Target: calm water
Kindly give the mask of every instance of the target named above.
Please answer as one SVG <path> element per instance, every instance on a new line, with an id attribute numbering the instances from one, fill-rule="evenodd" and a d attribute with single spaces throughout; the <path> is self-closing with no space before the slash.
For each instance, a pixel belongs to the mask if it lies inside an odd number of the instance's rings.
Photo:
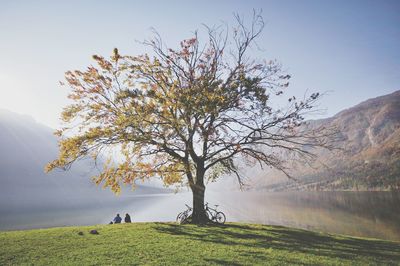
<path id="1" fill-rule="evenodd" d="M 281 225 L 326 232 L 394 240 L 400 241 L 400 193 L 382 192 L 234 192 L 220 193 L 208 191 L 205 199 L 212 204 L 219 204 L 218 209 L 225 213 L 228 221 Z M 82 208 L 64 209 L 55 208 L 43 210 L 39 209 L 9 212 L 0 211 L 0 230 L 36 228 L 73 225 L 86 225 L 110 222 L 117 212 L 123 214 L 128 211 L 135 222 L 150 221 L 174 221 L 177 213 L 185 208 L 184 203 L 191 205 L 191 193 L 179 193 L 177 194 L 158 194 L 125 196 L 118 204 L 104 204 L 100 206 L 86 206 Z"/>
<path id="2" fill-rule="evenodd" d="M 234 193 L 232 200 L 216 195 L 216 199 L 220 199 L 221 206 L 232 221 L 243 221 L 254 223 L 281 225 L 312 230 L 357 236 L 370 237 L 400 241 L 400 193 L 382 192 L 282 192 L 260 193 L 262 192 L 250 193 L 246 192 L 244 193 Z"/>

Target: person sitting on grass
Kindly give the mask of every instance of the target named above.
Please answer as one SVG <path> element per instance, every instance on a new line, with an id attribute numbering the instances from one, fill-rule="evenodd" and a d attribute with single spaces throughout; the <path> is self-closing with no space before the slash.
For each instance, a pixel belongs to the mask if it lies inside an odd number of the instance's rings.
<path id="1" fill-rule="evenodd" d="M 117 215 L 114 219 L 113 222 L 114 220 L 114 224 L 118 224 L 121 223 L 122 219 L 118 213 Z"/>
<path id="2" fill-rule="evenodd" d="M 131 218 L 129 214 L 127 212 L 126 215 L 124 219 L 125 223 L 131 223 Z"/>

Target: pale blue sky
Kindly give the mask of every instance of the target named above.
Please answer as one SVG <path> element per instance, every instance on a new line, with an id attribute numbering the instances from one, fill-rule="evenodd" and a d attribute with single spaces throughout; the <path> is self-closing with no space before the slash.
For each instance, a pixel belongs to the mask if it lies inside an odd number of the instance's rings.
<path id="1" fill-rule="evenodd" d="M 321 107 L 327 108 L 326 116 L 330 116 L 345 108 L 350 107 L 366 99 L 389 93 L 400 89 L 400 1 L 293 1 L 125 1 L 0 1 L 0 108 L 31 115 L 38 121 L 52 127 L 57 127 L 60 110 L 66 103 L 66 90 L 58 85 L 66 70 L 83 68 L 92 63 L 91 54 L 109 55 L 114 47 L 118 47 L 121 53 L 139 54 L 146 50 L 134 41 L 151 37 L 150 27 L 156 28 L 170 46 L 174 47 L 180 40 L 191 36 L 191 32 L 202 27 L 200 24 L 217 25 L 222 21 L 232 24 L 234 11 L 249 18 L 253 8 L 263 10 L 266 27 L 258 43 L 264 50 L 263 54 L 255 51 L 255 55 L 280 61 L 294 77 L 288 94 L 303 95 L 305 91 L 330 91 L 321 102 Z"/>

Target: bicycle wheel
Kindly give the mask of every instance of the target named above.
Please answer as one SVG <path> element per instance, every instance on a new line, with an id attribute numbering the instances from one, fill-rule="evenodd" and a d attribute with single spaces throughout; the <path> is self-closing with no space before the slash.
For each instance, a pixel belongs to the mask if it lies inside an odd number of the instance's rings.
<path id="1" fill-rule="evenodd" d="M 184 213 L 180 218 L 179 224 L 184 224 L 187 218 L 187 217 Z"/>
<path id="2" fill-rule="evenodd" d="M 182 212 L 178 214 L 176 218 L 176 222 L 179 223 L 181 222 L 181 218 L 183 214 L 183 212 Z"/>
<path id="3" fill-rule="evenodd" d="M 206 210 L 205 212 L 207 217 L 211 222 L 213 218 L 213 216 L 210 211 Z"/>
<path id="4" fill-rule="evenodd" d="M 215 216 L 215 219 L 217 223 L 224 224 L 226 220 L 226 218 L 225 214 L 221 212 L 217 212 Z"/>
<path id="5" fill-rule="evenodd" d="M 189 219 L 191 218 L 191 214 L 187 213 L 186 213 L 181 217 L 181 221 L 180 224 L 185 224 L 189 223 Z"/>
<path id="6" fill-rule="evenodd" d="M 186 210 L 183 214 L 181 218 L 181 224 L 184 224 L 188 222 L 188 219 L 190 216 L 191 215 L 189 210 Z"/>

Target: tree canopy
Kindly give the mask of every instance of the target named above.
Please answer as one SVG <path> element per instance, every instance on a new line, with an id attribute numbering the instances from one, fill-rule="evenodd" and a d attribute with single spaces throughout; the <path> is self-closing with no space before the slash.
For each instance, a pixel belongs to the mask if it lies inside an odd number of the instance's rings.
<path id="1" fill-rule="evenodd" d="M 255 42 L 264 28 L 264 21 L 257 13 L 248 27 L 240 17 L 236 16 L 237 25 L 231 30 L 227 27 L 206 28 L 207 39 L 203 42 L 196 31 L 191 38 L 183 40 L 177 49 L 166 48 L 161 37 L 156 33 L 153 39 L 143 42 L 151 49 L 151 53 L 137 56 L 123 55 L 116 48 L 110 58 L 94 55 L 96 66 L 90 66 L 84 71 L 77 70 L 65 72 L 66 84 L 71 89 L 69 97 L 73 102 L 62 111 L 62 118 L 66 126 L 55 133 L 60 137 L 58 158 L 46 166 L 47 171 L 57 168 L 67 168 L 77 160 L 91 156 L 96 159 L 107 149 L 119 149 L 123 156 L 123 160 L 108 160 L 99 175 L 94 177 L 94 181 L 119 193 L 121 183 L 134 184 L 135 180 L 159 176 L 166 185 L 179 184 L 188 186 L 193 190 L 194 220 L 198 221 L 204 218 L 204 201 L 205 181 L 214 180 L 224 174 L 231 174 L 238 179 L 239 185 L 244 183 L 237 164 L 238 158 L 247 162 L 275 168 L 285 172 L 287 158 L 309 159 L 313 156 L 311 147 L 329 145 L 327 132 L 319 130 L 306 131 L 302 125 L 305 113 L 311 111 L 321 94 L 315 93 L 300 101 L 290 97 L 285 108 L 273 108 L 272 97 L 283 94 L 291 76 L 283 71 L 281 66 L 276 60 L 260 60 L 249 56 L 249 49 L 257 47 Z"/>

